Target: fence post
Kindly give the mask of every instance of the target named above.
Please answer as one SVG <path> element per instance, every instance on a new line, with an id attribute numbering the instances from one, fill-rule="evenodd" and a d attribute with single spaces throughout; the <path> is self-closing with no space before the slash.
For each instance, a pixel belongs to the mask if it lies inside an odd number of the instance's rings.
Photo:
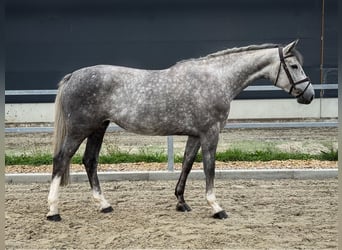
<path id="1" fill-rule="evenodd" d="M 167 143 L 168 159 L 168 163 L 167 170 L 170 171 L 174 171 L 174 160 L 173 143 L 173 136 L 167 136 Z"/>

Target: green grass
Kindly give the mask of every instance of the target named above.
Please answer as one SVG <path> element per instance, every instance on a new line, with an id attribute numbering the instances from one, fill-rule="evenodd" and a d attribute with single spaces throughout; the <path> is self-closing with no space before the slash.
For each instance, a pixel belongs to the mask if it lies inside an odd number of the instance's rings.
<path id="1" fill-rule="evenodd" d="M 251 152 L 238 149 L 233 149 L 222 152 L 218 152 L 216 155 L 216 160 L 225 162 L 228 161 L 260 161 L 283 160 L 295 159 L 296 160 L 307 160 L 311 159 L 333 161 L 338 161 L 338 151 L 332 149 L 328 152 L 322 152 L 319 154 L 315 155 L 300 153 L 288 153 L 270 149 Z M 113 151 L 106 154 L 101 155 L 99 162 L 103 164 L 128 163 L 141 162 L 167 162 L 167 156 L 165 153 L 157 152 L 150 152 L 142 151 L 137 153 L 133 153 L 116 151 Z M 52 156 L 48 153 L 35 153 L 33 154 L 11 155 L 5 155 L 5 165 L 52 165 Z M 75 155 L 72 160 L 72 163 L 81 164 L 83 158 L 79 155 Z M 175 155 L 175 162 L 182 162 L 182 157 Z M 198 162 L 202 161 L 202 156 L 198 153 L 196 160 Z"/>
<path id="2" fill-rule="evenodd" d="M 38 153 L 36 154 L 32 154 L 10 155 L 6 155 L 5 153 L 5 165 L 48 165 L 52 163 L 52 157 L 50 154 L 44 153 Z"/>

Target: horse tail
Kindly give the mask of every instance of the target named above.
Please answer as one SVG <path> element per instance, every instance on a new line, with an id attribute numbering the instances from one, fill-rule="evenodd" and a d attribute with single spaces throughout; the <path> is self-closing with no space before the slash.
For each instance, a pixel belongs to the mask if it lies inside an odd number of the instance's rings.
<path id="1" fill-rule="evenodd" d="M 62 101 L 63 97 L 62 95 L 65 84 L 70 79 L 71 75 L 72 74 L 68 74 L 60 81 L 58 90 L 55 101 L 55 110 L 54 131 L 54 158 L 58 155 L 60 151 L 67 132 L 66 128 L 66 124 L 65 115 L 63 111 L 62 105 Z M 70 183 L 69 182 L 70 174 L 70 166 L 67 166 L 64 172 L 61 177 L 61 186 L 65 186 Z"/>

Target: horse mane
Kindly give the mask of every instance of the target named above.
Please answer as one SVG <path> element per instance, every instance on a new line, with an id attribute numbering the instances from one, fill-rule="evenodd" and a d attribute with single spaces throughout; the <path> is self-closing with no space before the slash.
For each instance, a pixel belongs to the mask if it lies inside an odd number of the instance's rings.
<path id="1" fill-rule="evenodd" d="M 264 43 L 266 44 L 256 45 L 252 45 L 241 47 L 236 47 L 219 51 L 212 53 L 202 57 L 189 59 L 181 60 L 176 64 L 181 63 L 189 61 L 200 61 L 219 57 L 224 56 L 231 54 L 249 51 L 253 51 L 263 49 L 275 48 L 280 47 L 278 46 L 284 47 L 284 45 L 278 44 L 268 43 Z M 292 52 L 294 56 L 298 59 L 301 64 L 303 64 L 303 57 L 300 52 L 296 49 L 294 49 L 290 52 Z"/>
<path id="2" fill-rule="evenodd" d="M 259 50 L 261 49 L 276 48 L 280 45 L 276 44 L 273 44 L 267 43 L 268 44 L 256 45 L 252 45 L 241 47 L 236 47 L 224 50 L 223 50 L 213 53 L 206 55 L 208 56 L 202 57 L 203 59 L 219 57 L 219 56 L 223 56 L 231 54 L 249 51 Z"/>

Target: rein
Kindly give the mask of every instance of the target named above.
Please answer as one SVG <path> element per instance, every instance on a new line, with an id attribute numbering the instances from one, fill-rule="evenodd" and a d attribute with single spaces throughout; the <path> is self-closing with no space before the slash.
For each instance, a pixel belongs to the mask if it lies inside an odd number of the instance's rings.
<path id="1" fill-rule="evenodd" d="M 278 50 L 280 59 L 280 63 L 276 79 L 274 85 L 275 86 L 276 86 L 278 81 L 281 69 L 282 66 L 286 74 L 291 85 L 291 87 L 289 93 L 290 94 L 292 93 L 293 89 L 296 89 L 296 85 L 300 84 L 301 83 L 309 81 L 308 82 L 308 83 L 304 89 L 299 95 L 295 96 L 297 98 L 302 96 L 308 88 L 311 83 L 309 77 L 307 77 L 303 79 L 296 82 L 295 83 L 289 71 L 286 63 L 285 60 L 285 59 L 293 56 L 295 55 L 289 55 L 284 57 L 283 50 L 283 48 L 282 47 L 278 47 Z"/>

